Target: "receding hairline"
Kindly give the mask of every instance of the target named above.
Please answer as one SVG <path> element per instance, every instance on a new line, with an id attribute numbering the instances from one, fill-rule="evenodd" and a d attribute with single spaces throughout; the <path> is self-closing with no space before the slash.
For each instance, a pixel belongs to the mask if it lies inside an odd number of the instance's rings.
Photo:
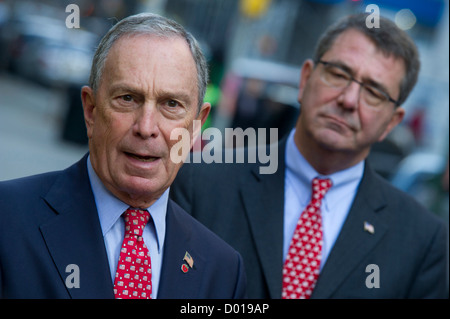
<path id="1" fill-rule="evenodd" d="M 191 58 L 192 65 L 194 71 L 193 78 L 197 83 L 198 79 L 197 77 L 198 75 L 197 66 L 193 55 L 190 49 L 188 41 L 182 36 L 178 34 L 167 34 L 169 35 L 161 34 L 155 34 L 144 32 L 128 32 L 130 33 L 123 34 L 114 41 L 108 50 L 107 54 L 99 71 L 101 75 L 97 84 L 97 90 L 99 89 L 104 78 L 104 74 L 105 68 L 111 56 L 111 53 L 114 52 L 114 48 L 117 48 L 120 42 L 128 40 L 135 38 L 139 38 L 146 39 L 149 41 L 155 40 L 169 40 L 167 41 L 176 40 L 180 40 L 184 43 L 186 51 L 187 56 Z M 198 85 L 196 85 L 196 89 L 198 90 Z"/>
<path id="2" fill-rule="evenodd" d="M 361 35 L 371 43 L 377 53 L 381 53 L 385 58 L 392 58 L 395 60 L 401 61 L 406 71 L 406 63 L 405 58 L 400 55 L 394 53 L 389 51 L 385 50 L 377 44 L 375 40 L 366 33 L 355 27 L 348 27 L 350 28 L 344 30 L 338 34 L 336 36 L 331 43 L 330 47 L 324 52 L 322 54 L 318 59 L 322 58 L 325 54 L 332 50 L 339 38 L 350 32 L 356 32 Z"/>

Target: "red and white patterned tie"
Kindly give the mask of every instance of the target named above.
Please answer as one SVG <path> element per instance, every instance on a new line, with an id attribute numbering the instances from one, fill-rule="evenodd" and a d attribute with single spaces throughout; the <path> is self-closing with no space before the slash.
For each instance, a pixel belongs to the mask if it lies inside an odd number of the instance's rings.
<path id="1" fill-rule="evenodd" d="M 320 210 L 322 200 L 332 184 L 331 179 L 321 179 L 315 178 L 312 182 L 312 197 L 310 202 L 302 213 L 297 223 L 285 262 L 283 270 L 283 280 L 282 299 L 309 299 L 315 286 L 319 273 L 323 240 L 322 235 L 322 220 Z"/>
<path id="2" fill-rule="evenodd" d="M 142 238 L 143 230 L 150 218 L 150 214 L 146 210 L 128 209 L 123 215 L 125 223 L 125 233 L 115 277 L 114 288 L 115 299 L 150 299 L 152 290 L 151 277 L 151 261 L 149 251 Z"/>

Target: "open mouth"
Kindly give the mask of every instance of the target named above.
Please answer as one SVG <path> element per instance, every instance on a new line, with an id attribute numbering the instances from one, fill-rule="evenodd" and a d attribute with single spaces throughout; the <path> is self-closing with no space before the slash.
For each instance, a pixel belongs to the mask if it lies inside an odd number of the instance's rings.
<path id="1" fill-rule="evenodd" d="M 160 157 L 147 156 L 143 156 L 131 153 L 125 152 L 126 155 L 137 160 L 144 162 L 152 162 L 158 159 Z"/>

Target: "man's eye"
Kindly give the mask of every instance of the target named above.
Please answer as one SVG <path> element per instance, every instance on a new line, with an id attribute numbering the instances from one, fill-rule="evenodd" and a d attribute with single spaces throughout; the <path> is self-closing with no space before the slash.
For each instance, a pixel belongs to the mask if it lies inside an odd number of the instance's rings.
<path id="1" fill-rule="evenodd" d="M 133 97 L 132 96 L 127 94 L 128 95 L 125 95 L 121 96 L 121 99 L 126 102 L 131 102 L 133 101 Z"/>
<path id="2" fill-rule="evenodd" d="M 172 107 L 176 107 L 180 105 L 179 104 L 177 101 L 171 100 L 169 100 L 166 102 L 168 106 L 172 108 Z"/>
<path id="3" fill-rule="evenodd" d="M 335 68 L 330 70 L 331 75 L 336 78 L 348 80 L 349 79 L 349 75 L 345 73 L 338 69 Z"/>
<path id="4" fill-rule="evenodd" d="M 370 95 L 375 98 L 381 99 L 385 97 L 386 95 L 386 94 L 382 92 L 378 89 L 370 86 L 364 86 L 364 88 L 367 92 Z"/>

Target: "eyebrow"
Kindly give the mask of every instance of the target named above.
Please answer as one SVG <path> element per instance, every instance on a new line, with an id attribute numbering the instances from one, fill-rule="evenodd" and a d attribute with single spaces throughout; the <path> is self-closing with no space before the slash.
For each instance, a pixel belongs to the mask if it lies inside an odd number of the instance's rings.
<path id="1" fill-rule="evenodd" d="M 145 95 L 145 93 L 141 90 L 137 88 L 132 88 L 134 87 L 124 84 L 114 84 L 109 88 L 109 92 L 110 94 L 114 92 L 127 92 L 138 95 Z"/>
<path id="2" fill-rule="evenodd" d="M 156 91 L 158 98 L 167 99 L 172 99 L 179 100 L 185 103 L 190 104 L 192 103 L 191 94 L 181 91 L 172 91 L 161 89 Z M 146 92 L 139 88 L 134 87 L 126 84 L 118 83 L 120 84 L 115 84 L 111 85 L 109 92 L 127 92 L 138 95 L 142 96 L 146 96 Z"/>

